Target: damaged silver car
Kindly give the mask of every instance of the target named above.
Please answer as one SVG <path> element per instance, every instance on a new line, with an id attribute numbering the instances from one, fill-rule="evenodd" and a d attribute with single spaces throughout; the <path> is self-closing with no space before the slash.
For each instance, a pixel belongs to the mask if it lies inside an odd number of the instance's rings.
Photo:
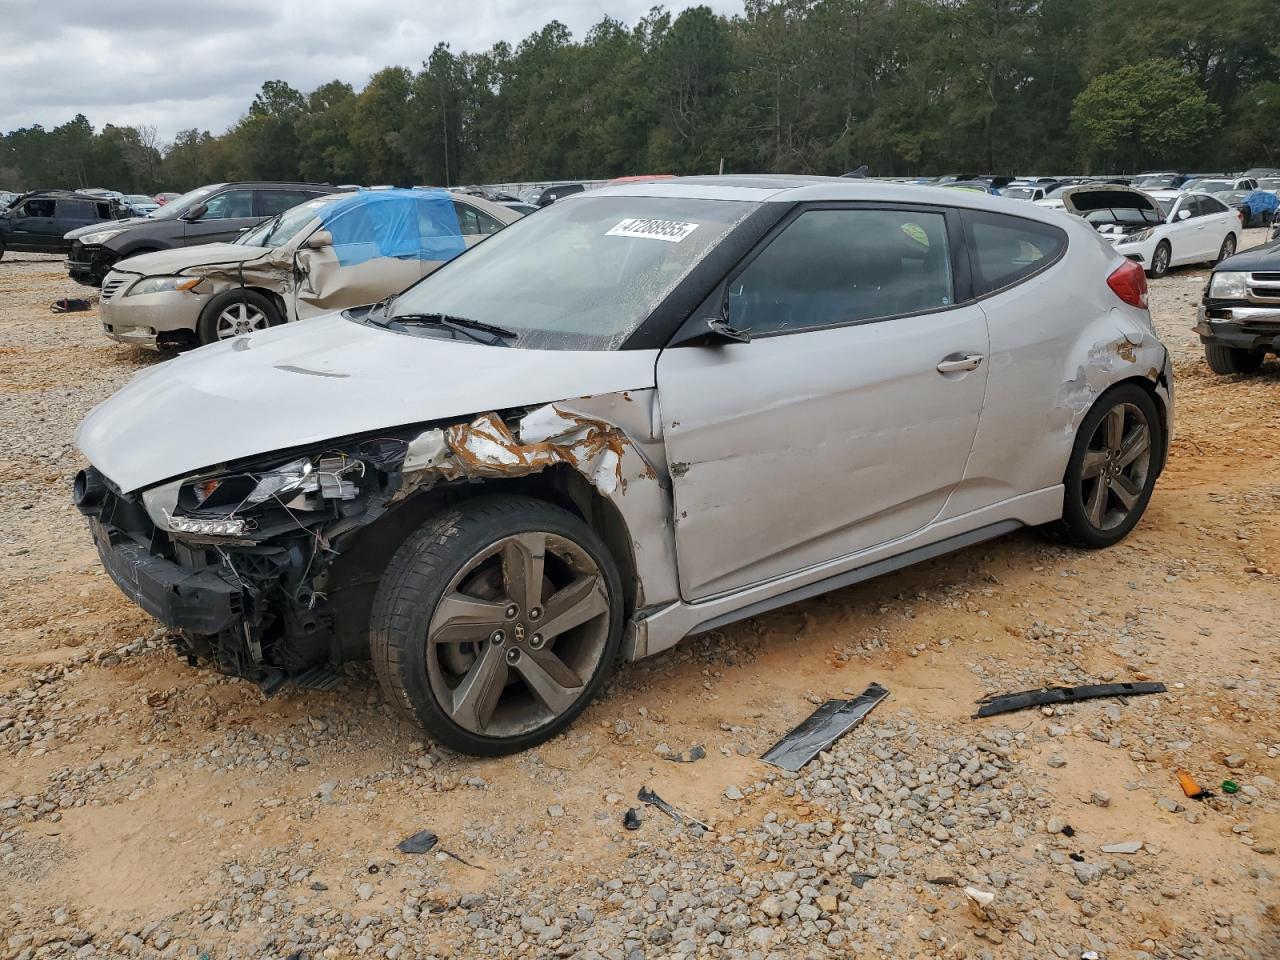
<path id="1" fill-rule="evenodd" d="M 1172 407 L 1171 363 L 1149 320 L 1145 275 L 1076 218 L 976 193 L 854 181 L 781 177 L 713 177 L 626 184 L 572 196 L 495 234 L 392 300 L 218 343 L 144 372 L 83 422 L 76 441 L 92 464 L 77 477 L 74 494 L 109 573 L 130 597 L 174 631 L 182 652 L 274 691 L 284 684 L 327 687 L 341 662 L 370 657 L 387 695 L 445 745 L 476 755 L 529 748 L 566 728 L 622 661 L 653 655 L 694 634 L 1028 526 L 1050 525 L 1089 548 L 1115 544 L 1139 522 L 1168 453 Z"/>

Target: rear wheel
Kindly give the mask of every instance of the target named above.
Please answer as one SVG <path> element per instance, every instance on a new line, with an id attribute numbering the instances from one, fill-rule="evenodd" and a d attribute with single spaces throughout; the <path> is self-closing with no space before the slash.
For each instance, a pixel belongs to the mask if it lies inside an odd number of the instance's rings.
<path id="1" fill-rule="evenodd" d="M 1093 548 L 1109 547 L 1125 537 L 1139 521 L 1150 499 L 1160 463 L 1159 457 L 1163 444 L 1162 428 L 1154 400 L 1143 388 L 1133 384 L 1121 384 L 1103 395 L 1082 422 L 1064 479 L 1064 508 L 1060 528 L 1067 539 L 1078 545 Z"/>
<path id="2" fill-rule="evenodd" d="M 1217 258 L 1216 263 L 1233 256 L 1236 251 L 1237 242 L 1234 234 L 1229 234 L 1224 239 Z"/>
<path id="3" fill-rule="evenodd" d="M 1150 278 L 1160 278 L 1165 276 L 1169 269 L 1171 258 L 1171 248 L 1168 241 L 1161 241 L 1156 247 L 1147 273 Z"/>
<path id="4" fill-rule="evenodd" d="M 252 290 L 234 289 L 220 294 L 211 299 L 202 312 L 197 327 L 197 335 L 201 344 L 208 344 L 261 330 L 280 323 L 282 319 L 275 305 L 264 295 Z"/>
<path id="5" fill-rule="evenodd" d="M 1244 349 L 1230 347 L 1214 343 L 1205 343 L 1205 353 L 1207 362 L 1213 372 L 1224 375 L 1252 373 L 1260 368 L 1265 358 L 1265 354 Z"/>
<path id="6" fill-rule="evenodd" d="M 622 628 L 621 586 L 616 567 L 601 539 L 579 517 L 535 498 L 481 497 L 443 512 L 414 533 L 395 554 L 378 587 L 371 616 L 371 654 L 376 671 L 387 697 L 404 709 L 441 743 L 463 753 L 492 756 L 523 750 L 555 736 L 576 718 L 601 688 L 617 660 Z"/>

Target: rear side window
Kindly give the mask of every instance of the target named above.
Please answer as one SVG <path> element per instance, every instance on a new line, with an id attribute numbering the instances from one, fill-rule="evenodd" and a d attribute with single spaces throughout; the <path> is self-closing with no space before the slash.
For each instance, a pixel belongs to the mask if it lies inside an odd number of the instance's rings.
<path id="1" fill-rule="evenodd" d="M 89 201 L 71 200 L 59 200 L 57 206 L 58 214 L 60 218 L 88 221 L 95 219 L 95 204 Z"/>
<path id="2" fill-rule="evenodd" d="M 1217 214 L 1228 211 L 1228 207 L 1216 198 L 1204 196 L 1197 199 L 1200 206 L 1198 215 L 1206 215 Z"/>
<path id="3" fill-rule="evenodd" d="M 94 205 L 94 214 L 97 219 L 102 220 L 113 219 L 113 212 L 111 204 L 106 202 L 96 202 Z"/>
<path id="4" fill-rule="evenodd" d="M 503 224 L 487 214 L 480 211 L 465 203 L 455 201 L 454 205 L 461 231 L 464 236 L 487 235 L 495 233 L 502 228 Z"/>
<path id="5" fill-rule="evenodd" d="M 1013 216 L 976 211 L 964 211 L 966 235 L 974 277 L 975 295 L 980 296 L 1011 286 L 1038 273 L 1058 260 L 1066 248 L 1066 236 L 1063 231 L 1050 225 Z"/>
<path id="6" fill-rule="evenodd" d="M 729 285 L 729 324 L 756 335 L 839 325 L 945 308 L 955 302 L 945 218 L 941 212 L 914 210 L 852 209 L 807 211 L 789 224 Z"/>
<path id="7" fill-rule="evenodd" d="M 248 218 L 253 216 L 253 199 L 251 190 L 231 190 L 220 194 L 206 201 L 208 209 L 201 219 L 206 220 Z"/>
<path id="8" fill-rule="evenodd" d="M 314 195 L 308 192 L 288 190 L 262 190 L 258 192 L 259 206 L 258 216 L 274 216 L 290 208 L 313 198 Z"/>

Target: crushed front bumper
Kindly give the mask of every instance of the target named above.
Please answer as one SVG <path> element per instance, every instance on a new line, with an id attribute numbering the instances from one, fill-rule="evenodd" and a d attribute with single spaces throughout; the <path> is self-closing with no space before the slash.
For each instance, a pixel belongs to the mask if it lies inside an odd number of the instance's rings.
<path id="1" fill-rule="evenodd" d="M 78 240 L 72 240 L 68 258 L 67 267 L 70 278 L 87 286 L 100 287 L 111 267 L 121 257 L 113 251 L 100 245 L 86 246 Z"/>
<path id="2" fill-rule="evenodd" d="M 1219 305 L 1208 307 L 1201 305 L 1198 310 L 1197 322 L 1193 328 L 1203 343 L 1214 343 L 1233 348 L 1259 352 L 1280 353 L 1280 305 L 1274 308 L 1247 306 L 1236 307 Z"/>
<path id="3" fill-rule="evenodd" d="M 194 571 L 185 569 L 176 563 L 153 554 L 122 531 L 94 517 L 89 517 L 89 524 L 99 555 L 107 572 L 123 592 L 140 607 L 171 630 L 201 634 L 216 634 L 230 627 L 242 618 L 245 608 L 244 591 L 212 570 Z"/>

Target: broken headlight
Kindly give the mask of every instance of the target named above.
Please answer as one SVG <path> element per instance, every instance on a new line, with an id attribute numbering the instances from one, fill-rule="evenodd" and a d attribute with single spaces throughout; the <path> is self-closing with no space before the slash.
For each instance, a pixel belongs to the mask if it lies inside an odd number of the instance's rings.
<path id="1" fill-rule="evenodd" d="M 1240 300 L 1247 299 L 1248 293 L 1245 272 L 1222 271 L 1213 273 L 1209 284 L 1208 297 L 1215 299 L 1225 299 Z"/>

